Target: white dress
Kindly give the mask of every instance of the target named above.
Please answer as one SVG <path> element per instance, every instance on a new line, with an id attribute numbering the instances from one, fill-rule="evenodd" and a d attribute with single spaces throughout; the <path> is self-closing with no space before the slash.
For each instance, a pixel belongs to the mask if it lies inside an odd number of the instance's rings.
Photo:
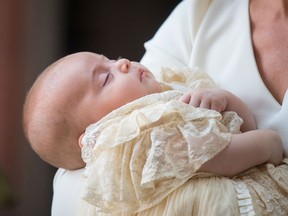
<path id="1" fill-rule="evenodd" d="M 269 128 L 277 130 L 280 134 L 283 140 L 285 148 L 285 153 L 287 156 L 288 140 L 286 133 L 288 126 L 286 119 L 288 115 L 288 107 L 287 93 L 285 96 L 282 106 L 276 101 L 266 87 L 262 80 L 258 70 L 253 52 L 250 30 L 249 17 L 249 0 L 183 0 L 161 27 L 152 40 L 145 44 L 147 51 L 142 61 L 146 66 L 157 73 L 161 66 L 178 67 L 186 66 L 193 67 L 197 66 L 202 68 L 210 74 L 218 86 L 232 92 L 242 99 L 249 107 L 253 112 L 259 128 Z M 54 180 L 54 193 L 52 209 L 52 216 L 73 215 L 77 208 L 75 203 L 80 201 L 80 196 L 74 196 L 74 193 L 78 192 L 83 185 L 79 179 L 81 171 L 71 171 L 59 169 L 56 174 Z M 204 180 L 192 183 L 189 181 L 184 185 L 181 190 L 191 189 L 196 192 L 190 196 L 191 201 L 200 196 L 209 196 L 209 191 L 201 190 L 207 184 Z M 229 190 L 227 190 L 227 197 L 211 197 L 211 200 L 220 200 L 225 204 L 235 196 L 229 196 Z M 214 190 L 226 190 L 221 181 L 221 185 L 215 186 Z M 178 194 L 173 194 L 170 199 L 174 200 Z M 204 216 L 206 208 L 202 208 Z M 161 215 L 160 213 L 154 212 L 154 215 Z M 169 208 L 175 208 L 172 204 Z M 222 209 L 221 204 L 217 208 Z"/>

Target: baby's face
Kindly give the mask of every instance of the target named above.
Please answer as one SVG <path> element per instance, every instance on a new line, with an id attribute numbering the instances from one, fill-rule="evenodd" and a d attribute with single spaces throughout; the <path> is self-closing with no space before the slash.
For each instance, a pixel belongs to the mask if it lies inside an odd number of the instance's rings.
<path id="1" fill-rule="evenodd" d="M 111 60 L 102 55 L 95 54 L 93 53 L 83 52 L 71 55 L 63 59 L 60 63 L 57 70 L 60 70 L 63 75 L 63 82 L 68 87 L 61 91 L 69 93 L 69 92 L 73 94 L 73 99 L 77 100 L 77 108 L 83 115 L 83 117 L 88 118 L 93 123 L 97 121 L 113 110 L 129 102 L 149 94 L 156 93 L 161 91 L 161 87 L 149 70 L 142 65 L 136 62 L 131 62 L 127 59 Z"/>

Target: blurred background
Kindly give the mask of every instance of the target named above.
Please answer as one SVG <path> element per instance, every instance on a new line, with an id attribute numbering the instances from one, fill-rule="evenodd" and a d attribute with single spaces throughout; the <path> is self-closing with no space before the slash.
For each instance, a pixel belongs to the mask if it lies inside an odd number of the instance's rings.
<path id="1" fill-rule="evenodd" d="M 103 54 L 112 59 L 121 56 L 138 62 L 144 53 L 143 43 L 150 39 L 180 0 L 72 0 L 0 0 L 0 216 L 50 216 L 53 191 L 53 179 L 56 169 L 42 161 L 31 149 L 22 132 L 22 108 L 26 93 L 39 73 L 52 62 L 65 55 L 80 51 L 90 51 Z"/>

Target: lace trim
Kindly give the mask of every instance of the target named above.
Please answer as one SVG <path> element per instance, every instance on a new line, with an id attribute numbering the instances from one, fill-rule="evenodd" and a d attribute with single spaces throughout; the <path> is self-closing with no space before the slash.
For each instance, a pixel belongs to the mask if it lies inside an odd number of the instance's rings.
<path id="1" fill-rule="evenodd" d="M 254 210 L 252 201 L 252 197 L 247 186 L 244 181 L 243 181 L 239 179 L 234 179 L 236 180 L 233 180 L 234 187 L 236 191 L 237 195 L 238 203 L 240 214 L 242 216 L 252 216 L 256 215 L 255 211 Z"/>
<path id="2" fill-rule="evenodd" d="M 136 100 L 125 105 L 113 111 L 94 124 L 92 124 L 86 128 L 85 134 L 82 139 L 81 144 L 82 142 L 82 158 L 88 167 L 92 161 L 92 153 L 93 149 L 96 144 L 97 140 L 102 132 L 109 126 L 109 123 L 113 121 L 118 122 L 124 117 L 130 114 L 135 110 L 154 105 L 154 104 L 171 100 L 178 98 L 182 95 L 182 91 L 173 90 L 165 92 L 152 94 Z M 130 127 L 130 134 L 138 134 L 140 128 Z M 132 139 L 136 136 L 129 136 L 125 137 L 126 133 L 123 137 L 127 142 Z M 125 126 L 129 129 L 129 124 Z M 159 115 L 161 113 L 156 113 Z"/>
<path id="3" fill-rule="evenodd" d="M 87 184 L 83 196 L 84 200 L 98 208 L 101 212 L 120 213 L 139 212 L 156 205 L 170 193 L 180 186 L 195 174 L 196 170 L 204 163 L 212 158 L 229 144 L 232 133 L 238 133 L 243 120 L 234 112 L 226 112 L 222 115 L 216 111 L 198 108 L 182 103 L 178 99 L 182 94 L 182 90 L 178 89 L 146 96 L 123 106 L 107 115 L 96 123 L 89 126 L 82 140 L 82 156 L 86 164 L 85 175 Z M 195 87 L 206 86 L 208 82 L 199 83 L 198 78 Z M 179 78 L 179 82 L 189 80 L 183 78 Z M 193 79 L 189 81 L 190 85 Z"/>
<path id="4" fill-rule="evenodd" d="M 288 183 L 288 170 L 287 159 L 284 159 L 282 164 L 275 167 L 274 165 L 270 164 L 261 165 L 255 168 L 255 171 L 246 176 L 243 176 L 242 179 L 248 186 L 251 194 L 253 198 L 254 208 L 258 215 L 270 215 L 281 216 L 288 215 L 288 209 L 287 205 L 288 201 Z"/>

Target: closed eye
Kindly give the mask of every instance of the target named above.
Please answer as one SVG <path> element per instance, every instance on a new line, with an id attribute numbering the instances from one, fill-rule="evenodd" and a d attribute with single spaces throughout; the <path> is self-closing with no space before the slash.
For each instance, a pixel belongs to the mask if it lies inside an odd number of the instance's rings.
<path id="1" fill-rule="evenodd" d="M 107 74 L 107 75 L 103 84 L 104 87 L 109 81 L 110 75 L 112 74 L 108 73 Z"/>

